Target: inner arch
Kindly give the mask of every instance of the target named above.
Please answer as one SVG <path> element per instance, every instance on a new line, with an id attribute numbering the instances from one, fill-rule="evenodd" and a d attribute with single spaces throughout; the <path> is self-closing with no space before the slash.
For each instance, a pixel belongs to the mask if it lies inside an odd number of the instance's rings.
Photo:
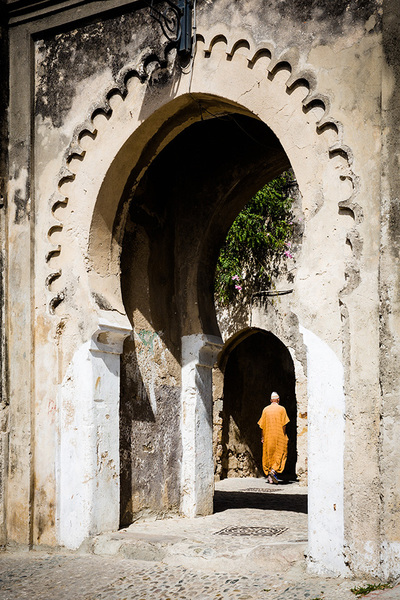
<path id="1" fill-rule="evenodd" d="M 156 330 L 169 331 L 170 348 L 179 356 L 181 336 L 202 333 L 220 335 L 215 314 L 213 291 L 215 266 L 219 250 L 234 219 L 246 203 L 259 188 L 291 165 L 278 139 L 266 125 L 257 119 L 236 113 L 226 114 L 214 117 L 209 109 L 203 108 L 204 120 L 191 125 L 172 140 L 153 160 L 134 192 L 130 205 L 121 261 L 123 301 L 129 317 L 137 308 L 152 321 Z M 140 301 L 138 292 L 134 291 L 138 261 L 147 260 L 147 269 L 149 290 L 147 299 Z M 136 245 L 140 236 L 144 236 L 149 253 L 147 258 L 132 255 L 132 251 L 143 254 L 143 244 Z M 170 319 L 172 307 L 176 310 L 174 320 Z"/>
<path id="2" fill-rule="evenodd" d="M 219 366 L 224 374 L 223 401 L 221 435 L 222 454 L 218 468 L 220 478 L 237 477 L 241 469 L 245 476 L 263 476 L 262 461 L 262 451 L 258 421 L 265 406 L 269 404 L 269 399 L 273 390 L 279 393 L 281 405 L 285 407 L 290 420 L 287 429 L 289 440 L 287 461 L 283 475 L 284 479 L 296 479 L 297 442 L 297 413 L 294 364 L 289 350 L 273 333 L 257 328 L 249 328 L 240 332 L 227 342 L 219 358 Z"/>

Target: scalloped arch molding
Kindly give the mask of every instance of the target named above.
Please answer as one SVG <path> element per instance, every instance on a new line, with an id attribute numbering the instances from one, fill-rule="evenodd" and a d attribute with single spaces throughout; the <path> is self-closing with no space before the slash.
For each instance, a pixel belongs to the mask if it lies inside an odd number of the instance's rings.
<path id="1" fill-rule="evenodd" d="M 358 262 L 363 245 L 356 227 L 363 218 L 361 208 L 357 203 L 358 179 L 352 170 L 353 158 L 351 149 L 345 144 L 342 123 L 331 115 L 331 99 L 319 90 L 316 74 L 309 65 L 304 64 L 297 49 L 293 48 L 278 55 L 272 42 L 255 45 L 251 40 L 244 37 L 231 42 L 226 35 L 219 33 L 208 40 L 201 36 L 197 36 L 197 49 L 193 65 L 176 80 L 173 76 L 175 53 L 167 47 L 163 59 L 148 53 L 139 57 L 135 63 L 127 65 L 105 91 L 101 100 L 89 107 L 86 119 L 75 130 L 71 141 L 65 153 L 58 178 L 58 189 L 51 199 L 51 213 L 48 234 L 49 246 L 46 255 L 47 270 L 46 283 L 49 310 L 52 315 L 70 292 L 65 276 L 71 262 L 64 263 L 63 244 L 74 245 L 76 240 L 65 236 L 66 223 L 59 213 L 63 212 L 67 219 L 78 224 L 81 232 L 77 260 L 83 255 L 88 263 L 87 248 L 89 241 L 90 220 L 93 216 L 100 184 L 105 178 L 113 158 L 143 122 L 143 104 L 146 92 L 153 87 L 152 96 L 153 113 L 173 98 L 189 94 L 210 94 L 226 99 L 243 107 L 262 120 L 275 132 L 283 146 L 295 171 L 303 196 L 310 198 L 306 203 L 306 213 L 314 214 L 320 207 L 312 196 L 321 195 L 316 189 L 322 185 L 321 156 L 325 158 L 324 169 L 335 168 L 336 187 L 332 194 L 343 213 L 353 216 L 353 225 L 346 233 L 346 242 L 351 248 L 351 256 L 344 267 L 345 275 L 341 297 L 358 285 Z M 167 72 L 174 81 L 174 90 L 151 85 L 160 72 Z M 84 194 L 86 203 L 80 202 Z"/>

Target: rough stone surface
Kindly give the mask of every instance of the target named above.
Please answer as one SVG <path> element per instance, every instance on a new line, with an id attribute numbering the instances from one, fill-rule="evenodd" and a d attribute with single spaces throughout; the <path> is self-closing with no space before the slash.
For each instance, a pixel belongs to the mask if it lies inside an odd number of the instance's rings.
<path id="1" fill-rule="evenodd" d="M 389 570 L 400 560 L 399 527 L 397 520 L 397 512 L 400 501 L 400 494 L 398 474 L 399 470 L 399 459 L 396 448 L 399 431 L 399 407 L 400 385 L 398 377 L 400 362 L 399 342 L 400 338 L 400 306 L 399 302 L 400 282 L 398 268 L 400 252 L 399 190 L 400 180 L 397 166 L 399 158 L 399 93 L 400 71 L 399 43 L 400 35 L 400 18 L 395 3 L 389 1 L 384 4 L 385 8 L 383 38 L 383 46 L 385 61 L 385 73 L 388 77 L 388 82 L 383 88 L 382 190 L 381 219 L 382 233 L 380 249 L 380 279 L 381 283 L 380 306 L 380 354 L 382 397 L 380 437 L 380 448 L 382 483 L 383 517 L 382 521 L 383 551 Z"/>

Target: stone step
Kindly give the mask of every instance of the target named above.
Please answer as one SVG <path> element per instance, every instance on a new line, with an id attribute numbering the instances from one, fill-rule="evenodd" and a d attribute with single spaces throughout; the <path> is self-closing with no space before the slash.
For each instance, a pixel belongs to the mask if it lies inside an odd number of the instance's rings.
<path id="1" fill-rule="evenodd" d="M 110 556 L 114 555 L 131 560 L 161 562 L 172 566 L 182 566 L 212 570 L 236 571 L 263 570 L 268 564 L 268 569 L 277 570 L 283 572 L 304 559 L 307 544 L 303 541 L 283 541 L 264 539 L 257 537 L 250 540 L 236 537 L 227 540 L 225 535 L 223 541 L 214 536 L 208 540 L 184 537 L 177 535 L 148 534 L 124 530 L 120 532 L 100 535 L 90 539 L 81 548 L 81 552 L 87 552 L 100 556 Z"/>

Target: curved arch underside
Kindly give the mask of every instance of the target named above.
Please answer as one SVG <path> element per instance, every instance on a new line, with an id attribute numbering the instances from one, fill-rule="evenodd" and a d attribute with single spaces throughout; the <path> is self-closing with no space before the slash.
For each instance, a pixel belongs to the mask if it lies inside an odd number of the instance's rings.
<path id="1" fill-rule="evenodd" d="M 215 314 L 213 292 L 215 267 L 219 250 L 233 221 L 242 208 L 261 187 L 290 166 L 287 156 L 275 135 L 260 120 L 231 112 L 214 118 L 203 102 L 203 111 L 208 118 L 188 127 L 163 149 L 153 161 L 136 189 L 130 204 L 125 236 L 122 245 L 121 263 L 123 300 L 128 316 L 132 321 L 135 310 L 139 310 L 153 326 L 156 331 L 163 331 L 165 342 L 170 341 L 173 352 L 178 360 L 180 356 L 180 340 L 182 336 L 205 332 L 212 335 L 220 335 Z M 129 199 L 130 191 L 128 184 L 125 192 Z M 139 291 L 144 287 L 147 291 L 145 296 Z M 142 274 L 139 281 L 137 276 L 138 270 Z M 147 254 L 143 254 L 143 247 L 147 247 Z"/>

